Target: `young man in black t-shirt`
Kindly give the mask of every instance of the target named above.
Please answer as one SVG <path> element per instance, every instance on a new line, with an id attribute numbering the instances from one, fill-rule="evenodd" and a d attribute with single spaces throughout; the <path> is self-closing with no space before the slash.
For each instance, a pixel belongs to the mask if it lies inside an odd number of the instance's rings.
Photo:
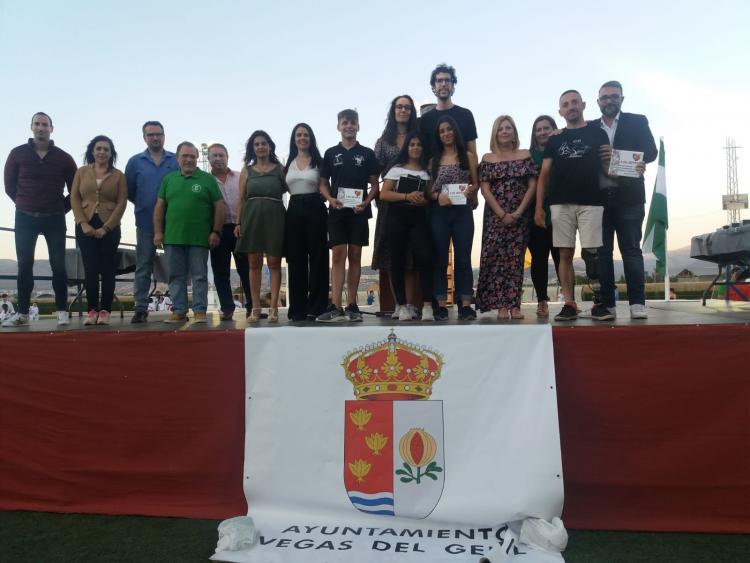
<path id="1" fill-rule="evenodd" d="M 430 85 L 437 99 L 436 107 L 421 116 L 419 120 L 419 131 L 427 142 L 428 158 L 433 152 L 432 144 L 436 134 L 438 120 L 444 115 L 449 115 L 456 121 L 468 151 L 476 154 L 476 146 L 477 132 L 472 111 L 454 104 L 452 98 L 457 80 L 455 69 L 443 63 L 437 66 L 431 73 Z"/>
<path id="2" fill-rule="evenodd" d="M 339 112 L 337 129 L 341 134 L 341 142 L 325 152 L 321 169 L 320 190 L 329 204 L 328 227 L 328 243 L 332 251 L 332 304 L 327 311 L 316 318 L 317 322 L 363 321 L 356 302 L 361 272 L 361 251 L 369 242 L 369 230 L 368 221 L 372 216 L 370 203 L 378 194 L 378 183 L 379 165 L 372 149 L 360 145 L 356 140 L 360 125 L 356 110 L 347 109 Z M 347 257 L 349 264 L 347 279 L 348 303 L 345 311 L 342 307 L 342 297 Z M 371 191 L 366 191 L 369 182 Z"/>
<path id="3" fill-rule="evenodd" d="M 599 127 L 589 126 L 583 118 L 584 103 L 576 90 L 568 90 L 561 95 L 559 102 L 559 114 L 566 119 L 566 127 L 560 134 L 550 137 L 544 151 L 544 157 L 537 186 L 535 221 L 538 226 L 545 227 L 544 205 L 546 188 L 550 183 L 555 187 L 548 193 L 553 229 L 553 246 L 560 249 L 559 277 L 566 303 L 554 320 L 568 321 L 577 319 L 577 306 L 574 295 L 575 276 L 573 262 L 577 229 L 583 251 L 595 255 L 602 242 L 602 219 L 604 198 L 599 186 L 599 178 L 605 164 L 600 153 L 601 146 L 608 145 L 608 137 Z M 592 307 L 592 318 L 599 320 L 608 320 L 609 311 L 600 305 Z"/>

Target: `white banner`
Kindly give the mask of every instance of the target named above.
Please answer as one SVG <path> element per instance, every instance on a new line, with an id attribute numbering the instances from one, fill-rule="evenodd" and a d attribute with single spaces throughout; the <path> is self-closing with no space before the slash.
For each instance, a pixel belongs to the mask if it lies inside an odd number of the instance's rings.
<path id="1" fill-rule="evenodd" d="M 530 563 L 562 561 L 562 556 L 517 545 L 517 525 L 504 525 L 531 517 L 549 520 L 562 514 L 563 492 L 551 332 L 547 324 L 531 326 L 365 326 L 253 329 L 246 330 L 246 396 L 245 490 L 249 511 L 260 533 L 260 542 L 248 550 L 216 553 L 214 560 L 251 563 L 320 562 L 475 562 L 485 555 L 494 561 L 516 560 Z"/>

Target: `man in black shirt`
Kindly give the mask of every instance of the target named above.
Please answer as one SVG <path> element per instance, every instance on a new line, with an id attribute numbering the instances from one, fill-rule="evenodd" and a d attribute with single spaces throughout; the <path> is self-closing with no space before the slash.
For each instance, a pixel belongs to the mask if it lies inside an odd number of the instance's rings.
<path id="1" fill-rule="evenodd" d="M 337 129 L 341 134 L 341 143 L 325 151 L 320 176 L 320 191 L 329 204 L 328 227 L 328 243 L 332 251 L 332 304 L 327 311 L 316 318 L 317 322 L 363 321 L 356 302 L 361 272 L 361 250 L 369 241 L 369 230 L 368 221 L 372 216 L 370 203 L 377 196 L 379 167 L 374 152 L 369 148 L 361 146 L 356 139 L 359 126 L 358 113 L 354 110 L 349 109 L 339 112 Z M 347 257 L 349 262 L 347 279 L 348 303 L 346 310 L 342 309 L 342 296 Z M 368 182 L 371 187 L 368 194 L 367 189 Z"/>
<path id="2" fill-rule="evenodd" d="M 477 132 L 472 111 L 454 104 L 452 99 L 457 81 L 455 70 L 452 66 L 442 63 L 432 71 L 430 81 L 431 88 L 437 99 L 436 107 L 420 116 L 419 127 L 420 132 L 427 143 L 428 156 L 431 156 L 433 149 L 432 145 L 435 138 L 438 120 L 444 115 L 450 115 L 457 123 L 468 152 L 476 154 L 476 146 Z"/>
<path id="3" fill-rule="evenodd" d="M 608 136 L 598 127 L 588 125 L 582 116 L 585 105 L 579 92 L 569 89 L 561 95 L 559 102 L 559 113 L 566 121 L 566 128 L 558 135 L 550 137 L 544 151 L 544 157 L 537 187 L 535 221 L 538 226 L 545 227 L 544 205 L 546 188 L 551 182 L 554 187 L 549 194 L 549 199 L 553 230 L 553 246 L 560 249 L 559 277 L 565 299 L 565 303 L 560 313 L 554 317 L 558 321 L 568 321 L 577 319 L 577 307 L 574 295 L 575 276 L 573 262 L 577 229 L 583 251 L 595 255 L 602 242 L 603 195 L 599 186 L 599 176 L 604 164 L 600 151 L 602 146 L 608 146 Z M 592 309 L 592 318 L 599 320 L 610 320 L 609 311 L 601 305 L 595 305 Z"/>

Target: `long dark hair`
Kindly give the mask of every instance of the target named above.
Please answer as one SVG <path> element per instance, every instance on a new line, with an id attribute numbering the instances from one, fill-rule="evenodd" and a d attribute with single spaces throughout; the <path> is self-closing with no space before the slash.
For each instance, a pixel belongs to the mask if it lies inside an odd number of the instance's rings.
<path id="1" fill-rule="evenodd" d="M 419 163 L 422 169 L 426 171 L 428 167 L 427 148 L 423 137 L 416 131 L 406 134 L 403 146 L 394 160 L 394 165 L 398 166 L 402 166 L 408 163 L 410 159 L 408 152 L 410 142 L 414 139 L 418 139 L 422 145 L 422 155 L 420 156 Z"/>
<path id="2" fill-rule="evenodd" d="M 275 155 L 276 146 L 269 134 L 262 130 L 256 130 L 251 135 L 246 144 L 246 149 L 244 161 L 247 166 L 251 166 L 255 163 L 256 159 L 253 147 L 254 142 L 257 137 L 264 137 L 268 142 L 270 150 L 269 161 L 273 163 L 280 164 L 280 162 L 276 154 Z"/>
<path id="3" fill-rule="evenodd" d="M 293 127 L 291 134 L 290 141 L 289 156 L 287 161 L 286 168 L 288 169 L 290 165 L 295 159 L 298 154 L 298 151 L 295 140 L 295 135 L 298 128 L 303 127 L 308 131 L 310 138 L 310 146 L 309 150 L 311 158 L 310 166 L 313 168 L 319 168 L 322 163 L 322 158 L 319 151 L 314 133 L 311 127 L 307 123 L 301 122 Z"/>
<path id="4" fill-rule="evenodd" d="M 439 132 L 441 124 L 448 123 L 454 131 L 454 143 L 456 147 L 459 163 L 459 167 L 464 170 L 469 170 L 469 161 L 466 146 L 456 121 L 450 115 L 443 115 L 438 119 L 434 133 L 433 142 L 433 146 L 432 165 L 430 173 L 433 179 L 437 177 L 440 161 L 444 150 L 444 146 L 440 138 Z"/>
<path id="5" fill-rule="evenodd" d="M 417 109 L 411 96 L 404 94 L 395 97 L 391 102 L 386 121 L 385 127 L 381 136 L 382 140 L 391 145 L 396 145 L 398 130 L 395 114 L 396 109 L 395 108 L 397 100 L 401 98 L 407 98 L 411 105 L 411 110 L 409 120 L 406 125 L 407 133 L 416 130 L 417 126 L 417 116 L 416 118 Z"/>
<path id="6" fill-rule="evenodd" d="M 554 131 L 557 127 L 555 120 L 551 116 L 547 115 L 539 115 L 534 121 L 532 126 L 530 146 L 530 150 L 541 149 L 536 141 L 535 130 L 537 124 L 542 121 L 548 121 L 551 125 Z"/>
<path id="7" fill-rule="evenodd" d="M 117 153 L 111 139 L 104 135 L 98 135 L 92 139 L 87 146 L 84 158 L 84 162 L 87 164 L 93 164 L 95 160 L 93 152 L 95 146 L 97 142 L 104 141 L 108 143 L 110 148 L 111 154 L 108 163 L 108 169 L 112 169 L 117 159 Z"/>

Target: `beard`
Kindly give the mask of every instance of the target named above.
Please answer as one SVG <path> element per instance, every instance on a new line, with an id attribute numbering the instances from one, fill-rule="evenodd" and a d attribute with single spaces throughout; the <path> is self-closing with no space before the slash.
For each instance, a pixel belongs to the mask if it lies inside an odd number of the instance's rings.
<path id="1" fill-rule="evenodd" d="M 606 104 L 602 109 L 602 114 L 607 117 L 614 117 L 620 112 L 620 107 L 614 104 Z"/>

